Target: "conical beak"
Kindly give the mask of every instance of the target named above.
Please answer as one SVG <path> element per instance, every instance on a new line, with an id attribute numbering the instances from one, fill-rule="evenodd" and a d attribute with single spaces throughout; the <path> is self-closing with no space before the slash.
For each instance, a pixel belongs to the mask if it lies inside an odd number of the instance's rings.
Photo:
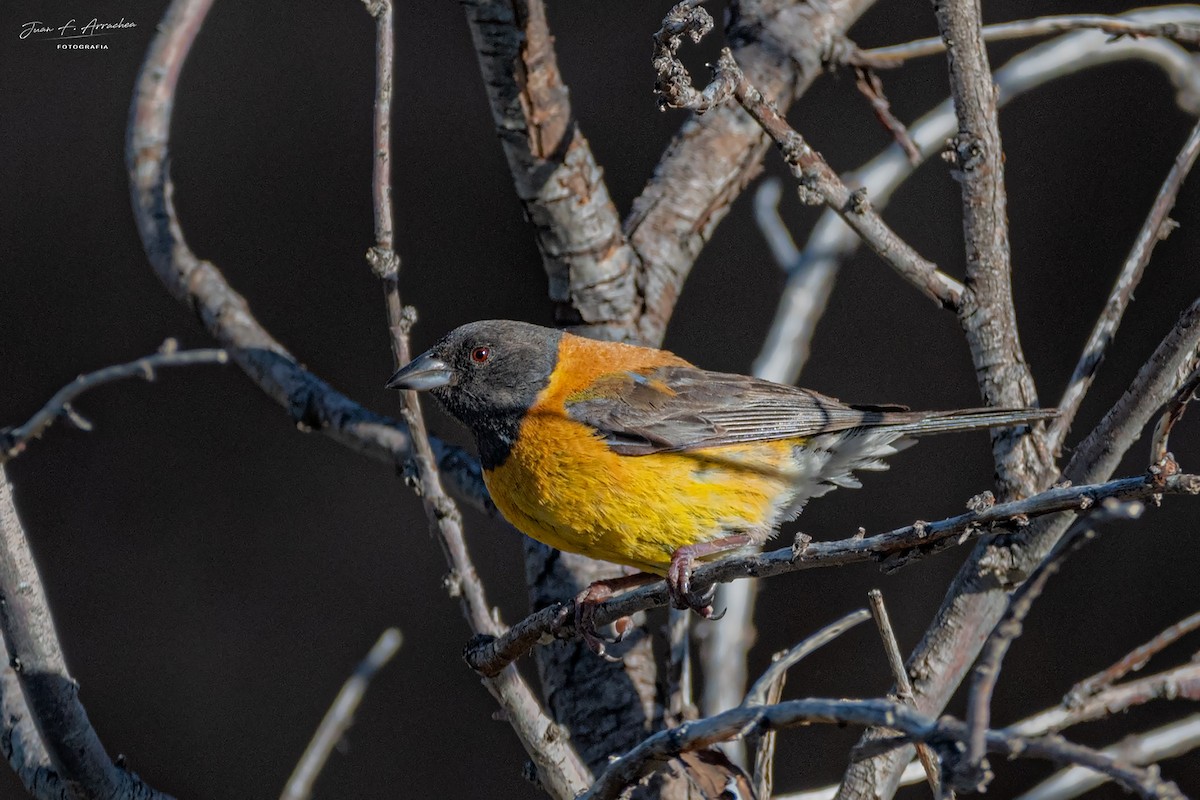
<path id="1" fill-rule="evenodd" d="M 450 385 L 455 374 L 445 362 L 429 353 L 424 353 L 393 374 L 385 385 L 388 389 L 411 390 L 421 391 Z"/>

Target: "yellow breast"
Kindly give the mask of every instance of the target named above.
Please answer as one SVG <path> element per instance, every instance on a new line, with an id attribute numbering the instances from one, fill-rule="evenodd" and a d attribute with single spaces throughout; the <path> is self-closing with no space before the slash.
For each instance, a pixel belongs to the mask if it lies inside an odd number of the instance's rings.
<path id="1" fill-rule="evenodd" d="M 564 399 L 614 369 L 618 356 L 621 370 L 686 362 L 668 354 L 564 336 L 558 358 L 577 367 L 568 375 L 558 369 L 525 417 L 517 440 L 503 464 L 483 475 L 495 503 L 508 520 L 527 535 L 552 547 L 661 574 L 665 572 L 675 548 L 754 528 L 764 536 L 781 520 L 795 493 L 794 452 L 797 441 L 762 442 L 681 453 L 622 456 L 611 451 L 591 428 L 568 417 L 564 408 Z"/>

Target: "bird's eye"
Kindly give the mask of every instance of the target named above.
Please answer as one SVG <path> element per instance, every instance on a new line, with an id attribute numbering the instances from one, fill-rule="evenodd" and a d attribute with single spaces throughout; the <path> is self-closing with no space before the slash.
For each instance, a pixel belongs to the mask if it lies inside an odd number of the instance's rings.
<path id="1" fill-rule="evenodd" d="M 484 346 L 475 347 L 471 352 L 470 355 L 472 361 L 477 364 L 483 364 L 489 361 L 491 354 L 491 348 Z"/>

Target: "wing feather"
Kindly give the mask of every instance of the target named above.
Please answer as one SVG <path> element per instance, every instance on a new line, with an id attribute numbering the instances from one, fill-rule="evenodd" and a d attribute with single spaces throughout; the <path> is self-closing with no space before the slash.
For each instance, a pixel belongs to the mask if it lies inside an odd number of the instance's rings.
<path id="1" fill-rule="evenodd" d="M 643 372 L 619 372 L 603 376 L 587 389 L 567 397 L 565 405 L 569 417 L 595 428 L 615 452 L 626 455 L 684 451 L 739 443 L 808 437 L 867 425 L 903 423 L 916 415 L 873 407 L 856 408 L 815 392 L 740 375 L 712 372 L 689 366 L 667 366 Z"/>

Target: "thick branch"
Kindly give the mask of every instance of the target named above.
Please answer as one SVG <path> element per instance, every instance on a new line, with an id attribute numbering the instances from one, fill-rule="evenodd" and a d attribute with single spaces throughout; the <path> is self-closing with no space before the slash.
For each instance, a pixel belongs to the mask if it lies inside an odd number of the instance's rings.
<path id="1" fill-rule="evenodd" d="M 969 288 L 959 315 L 975 365 L 981 393 L 987 404 L 1002 407 L 1036 407 L 1038 397 L 1018 339 L 1011 285 L 1011 272 L 1002 148 L 999 131 L 996 95 L 981 31 L 979 0 L 936 0 L 934 8 L 942 38 L 946 40 L 951 90 L 959 128 L 949 150 L 962 188 L 963 228 L 966 250 L 966 281 Z M 1000 495 L 1025 496 L 1039 489 L 1051 466 L 1033 445 L 1030 435 L 1011 430 L 993 432 L 993 451 Z"/>
<path id="2" fill-rule="evenodd" d="M 559 323 L 580 326 L 585 334 L 606 339 L 628 339 L 633 334 L 639 302 L 636 289 L 637 257 L 622 233 L 620 220 L 594 156 L 571 111 L 569 94 L 560 74 L 542 0 L 468 0 L 463 3 L 482 72 L 495 127 L 505 153 L 517 194 L 536 235 Z"/>
<path id="3" fill-rule="evenodd" d="M 1026 577 L 1051 550 L 1068 527 L 1069 516 L 1036 520 L 1020 535 L 980 544 L 957 574 L 938 613 L 908 663 L 919 708 L 926 713 L 937 713 L 947 704 L 1006 607 L 1008 587 Z M 1074 481 L 1106 481 L 1154 415 L 1200 363 L 1200 300 L 1188 309 L 1146 362 L 1125 393 L 1088 437 L 1076 449 L 1064 472 L 1064 478 Z M 849 768 L 839 799 L 891 797 L 904 767 L 912 757 L 911 748 L 901 748 L 881 757 L 862 760 Z"/>
<path id="4" fill-rule="evenodd" d="M 1013 593 L 1006 612 L 989 636 L 975 669 L 968 705 L 967 721 L 970 729 L 965 757 L 958 766 L 955 783 L 963 791 L 985 791 L 991 777 L 986 763 L 986 733 L 991 721 L 991 701 L 1002 663 L 1012 643 L 1023 632 L 1023 624 L 1037 598 L 1041 596 L 1050 578 L 1059 572 L 1065 559 L 1095 538 L 1097 526 L 1112 520 L 1138 518 L 1145 507 L 1139 502 L 1122 503 L 1108 499 L 1102 509 L 1079 520 L 1065 533 L 1053 552 L 1041 562 L 1028 579 Z"/>
<path id="5" fill-rule="evenodd" d="M 805 699 L 789 701 L 766 707 L 742 707 L 653 735 L 632 751 L 615 760 L 581 800 L 615 800 L 625 788 L 676 754 L 745 735 L 750 730 L 770 730 L 814 723 L 870 725 L 898 729 L 908 740 L 930 742 L 948 757 L 967 734 L 966 724 L 949 718 L 933 720 L 903 704 L 882 700 L 840 700 Z M 1161 780 L 1156 771 L 1131 766 L 1114 758 L 1055 736 L 1028 738 L 1001 731 L 988 731 L 987 748 L 1011 758 L 1034 758 L 1062 764 L 1078 764 L 1104 772 L 1127 789 L 1145 798 L 1171 798 L 1183 800 L 1183 794 L 1173 782 Z"/>
<path id="6" fill-rule="evenodd" d="M 12 732 L 21 735 L 16 743 L 25 748 L 22 767 L 14 764 L 27 787 L 39 798 L 82 798 L 170 800 L 168 796 L 149 788 L 139 777 L 116 766 L 106 753 L 78 698 L 79 686 L 68 673 L 46 599 L 45 593 L 13 500 L 13 494 L 5 470 L 0 465 L 0 623 L 10 665 L 15 675 L 49 763 L 41 762 L 40 754 L 33 751 L 27 728 Z M 7 736 L 15 720 L 7 716 L 0 722 Z M 4 681 L 6 707 L 17 701 L 8 697 L 12 683 Z"/>
<path id="7" fill-rule="evenodd" d="M 669 144 L 651 178 L 623 224 L 627 235 L 641 261 L 645 306 L 640 323 L 640 337 L 646 344 L 659 344 L 683 284 L 699 254 L 735 200 L 759 171 L 769 143 L 759 126 L 737 108 L 727 105 L 688 120 Z M 743 0 L 732 4 L 725 37 L 750 81 L 784 113 L 823 70 L 823 56 L 870 5 L 874 0 L 830 0 L 820 3 L 800 3 L 787 0 Z"/>
<path id="8" fill-rule="evenodd" d="M 1102 34 L 1085 30 L 1033 47 L 1015 57 L 995 74 L 1000 106 L 1042 84 L 1093 67 L 1127 59 L 1140 59 L 1161 67 L 1178 89 L 1176 104 L 1190 113 L 1196 112 L 1200 86 L 1200 71 L 1188 52 L 1171 42 L 1128 38 L 1106 43 Z M 813 326 L 806 322 L 809 309 L 827 301 L 841 261 L 849 257 L 862 241 L 833 211 L 827 211 L 812 231 L 802 251 L 785 259 L 790 277 L 762 352 L 755 364 L 755 371 L 781 383 L 795 382 L 808 355 L 806 343 Z M 865 188 L 875 209 L 882 210 L 896 188 L 914 172 L 914 166 L 900 146 L 894 146 L 843 178 L 848 185 Z M 938 153 L 956 130 L 957 121 L 949 99 L 914 123 L 908 131 L 924 160 Z M 1200 24 L 1200 8 L 1177 8 L 1132 12 L 1122 19 L 1150 24 L 1167 16 L 1190 19 L 1192 25 Z"/>
<path id="9" fill-rule="evenodd" d="M 1070 511 L 1085 510 L 1109 498 L 1120 500 L 1143 499 L 1159 494 L 1200 494 L 1200 475 L 1176 475 L 1161 483 L 1151 477 L 1131 477 L 1096 485 L 1067 486 L 1055 488 L 1026 499 L 995 505 L 936 522 L 920 522 L 875 536 L 859 537 L 819 543 L 802 534 L 794 546 L 765 553 L 725 559 L 698 567 L 692 580 L 697 586 L 749 577 L 767 577 L 801 570 L 873 561 L 882 563 L 885 569 L 899 567 L 913 560 L 986 535 L 1028 528 L 1032 518 Z M 492 674 L 530 650 L 545 634 L 574 635 L 571 623 L 559 624 L 563 605 L 553 605 L 532 614 L 495 639 L 480 639 L 468 646 L 464 656 L 472 668 L 484 675 Z M 598 606 L 595 623 L 602 625 L 641 610 L 666 605 L 669 598 L 663 582 L 623 594 Z"/>
<path id="10" fill-rule="evenodd" d="M 211 335 L 230 352 L 231 359 L 303 428 L 319 430 L 351 448 L 397 466 L 407 463 L 412 453 L 408 432 L 402 424 L 366 409 L 303 368 L 294 357 L 257 322 L 244 298 L 231 288 L 215 265 L 200 259 L 188 248 L 172 202 L 173 188 L 167 170 L 170 117 L 179 73 L 213 0 L 174 0 L 166 13 L 142 67 L 130 114 L 126 153 L 134 216 L 150 263 L 172 295 L 193 309 Z M 438 443 L 436 453 L 456 491 L 475 505 L 494 512 L 476 464 L 460 450 Z"/>

